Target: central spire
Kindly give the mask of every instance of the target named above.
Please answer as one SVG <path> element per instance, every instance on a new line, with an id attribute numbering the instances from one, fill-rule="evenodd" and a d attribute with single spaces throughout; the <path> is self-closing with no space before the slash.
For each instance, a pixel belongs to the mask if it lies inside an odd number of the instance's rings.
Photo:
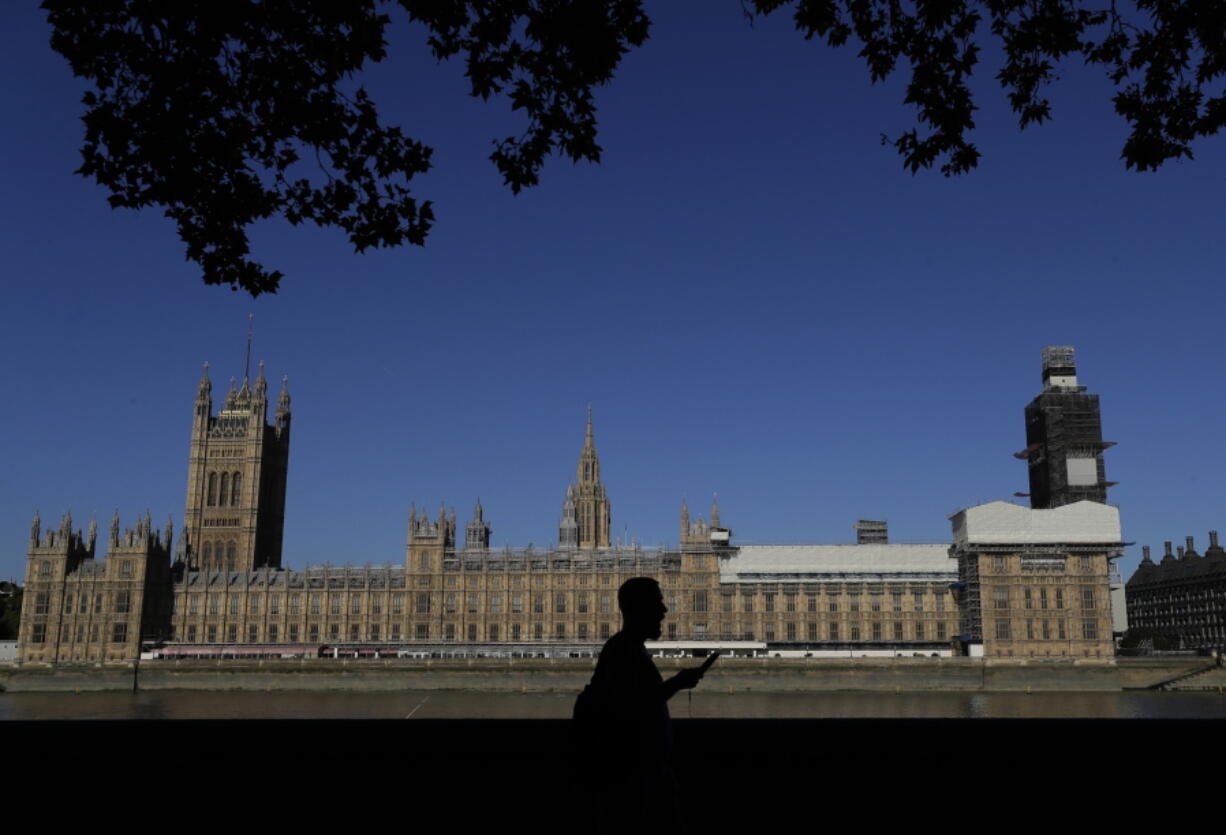
<path id="1" fill-rule="evenodd" d="M 589 402 L 588 407 L 584 444 L 577 464 L 576 481 L 568 490 L 563 510 L 563 519 L 560 531 L 559 542 L 565 547 L 593 548 L 608 547 L 610 543 L 610 506 L 600 475 L 600 461 L 595 447 L 592 408 Z"/>

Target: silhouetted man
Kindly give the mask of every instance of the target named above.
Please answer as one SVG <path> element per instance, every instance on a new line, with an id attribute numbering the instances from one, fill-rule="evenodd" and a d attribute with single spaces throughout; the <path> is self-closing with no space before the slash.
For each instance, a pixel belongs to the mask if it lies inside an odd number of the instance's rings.
<path id="1" fill-rule="evenodd" d="M 623 617 L 623 628 L 604 644 L 590 684 L 576 704 L 575 718 L 587 732 L 585 742 L 596 778 L 601 781 L 598 832 L 618 832 L 632 828 L 637 832 L 677 832 L 682 828 L 676 782 L 671 763 L 672 736 L 667 701 L 680 690 L 695 687 L 717 655 L 713 654 L 702 666 L 683 670 L 664 681 L 644 646 L 644 641 L 659 639 L 666 608 L 658 582 L 648 577 L 628 579 L 618 590 L 618 601 Z"/>

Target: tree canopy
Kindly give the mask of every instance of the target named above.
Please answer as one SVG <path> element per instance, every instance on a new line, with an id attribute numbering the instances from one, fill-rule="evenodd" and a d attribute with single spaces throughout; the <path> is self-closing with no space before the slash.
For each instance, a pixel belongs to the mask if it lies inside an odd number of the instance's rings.
<path id="1" fill-rule="evenodd" d="M 496 140 L 490 158 L 514 193 L 536 184 L 544 161 L 554 153 L 576 160 L 599 161 L 594 89 L 611 81 L 622 57 L 648 38 L 650 23 L 641 0 L 287 0 L 109 0 L 45 0 L 54 47 L 86 81 L 82 174 L 108 189 L 111 207 L 159 207 L 175 222 L 189 258 L 201 266 L 204 281 L 252 293 L 275 292 L 283 274 L 251 260 L 247 228 L 273 216 L 343 229 L 356 250 L 424 241 L 435 219 L 431 203 L 413 196 L 409 181 L 430 167 L 431 149 L 380 118 L 377 103 L 354 80 L 365 65 L 386 58 L 386 31 L 394 14 L 405 14 L 428 31 L 427 46 L 438 59 L 462 58 L 473 97 L 505 97 L 526 122 L 521 134 Z M 1132 129 L 1120 153 L 1126 167 L 1146 172 L 1173 158 L 1191 158 L 1193 140 L 1218 133 L 1226 122 L 1226 94 L 1211 95 L 1226 69 L 1226 4 L 1188 0 L 1139 0 L 1123 9 L 1113 0 L 740 0 L 747 19 L 787 12 L 801 37 L 858 49 L 873 82 L 909 72 L 904 102 L 915 107 L 917 124 L 890 140 L 911 172 L 935 166 L 948 177 L 975 168 L 981 153 L 970 140 L 976 107 L 969 83 L 985 44 L 1003 53 L 997 78 L 1022 128 L 1049 119 L 1052 106 L 1044 94 L 1061 60 L 1076 57 L 1103 70 L 1115 85 L 1114 108 Z"/>

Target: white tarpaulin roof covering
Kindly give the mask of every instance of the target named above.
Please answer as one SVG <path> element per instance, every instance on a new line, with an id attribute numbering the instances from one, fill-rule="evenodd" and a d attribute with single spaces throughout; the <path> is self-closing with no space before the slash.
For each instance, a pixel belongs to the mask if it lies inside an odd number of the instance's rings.
<path id="1" fill-rule="evenodd" d="M 1082 501 L 1052 509 L 1032 509 L 1001 500 L 962 510 L 951 517 L 954 539 L 957 544 L 1009 544 L 1118 543 L 1122 540 L 1118 508 L 1096 502 Z"/>
<path id="2" fill-rule="evenodd" d="M 823 575 L 873 575 L 887 574 L 906 575 L 944 573 L 956 576 L 957 562 L 948 556 L 949 546 L 944 544 L 864 544 L 856 545 L 738 545 L 735 556 L 720 561 L 721 583 L 767 579 L 753 575 L 809 575 L 819 582 Z"/>

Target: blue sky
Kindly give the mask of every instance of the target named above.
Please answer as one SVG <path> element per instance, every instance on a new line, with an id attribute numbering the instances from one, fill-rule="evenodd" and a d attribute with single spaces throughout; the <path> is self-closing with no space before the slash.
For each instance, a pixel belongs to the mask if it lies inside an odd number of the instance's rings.
<path id="1" fill-rule="evenodd" d="M 599 94 L 602 164 L 550 161 L 537 188 L 512 196 L 487 158 L 491 140 L 518 130 L 506 103 L 467 98 L 461 64 L 437 64 L 408 25 L 394 30 L 391 60 L 364 79 L 387 117 L 435 149 L 435 169 L 415 182 L 418 196 L 434 200 L 438 222 L 426 246 L 354 255 L 340 233 L 268 222 L 253 234 L 256 257 L 286 273 L 281 293 L 256 299 L 201 283 L 168 222 L 155 212 L 110 211 L 103 190 L 77 175 L 82 85 L 47 45 L 48 31 L 39 11 L 7 3 L 0 12 L 2 194 L 0 215 L 3 430 L 0 434 L 0 576 L 21 577 L 30 515 L 132 519 L 146 509 L 181 528 L 191 408 L 201 362 L 210 361 L 216 390 L 241 373 L 248 313 L 255 313 L 255 353 L 274 379 L 288 373 L 295 407 L 284 544 L 287 564 L 401 562 L 408 505 L 455 507 L 462 527 L 479 495 L 497 545 L 554 542 L 565 485 L 573 478 L 589 401 L 617 534 L 650 545 L 676 543 L 680 500 L 704 510 L 716 491 L 736 542 L 849 542 L 856 518 L 888 518 L 893 541 L 947 542 L 952 511 L 1027 490 L 1022 409 L 1040 389 L 1040 347 L 1075 344 L 1083 383 L 1102 397 L 1108 473 L 1131 547 L 1121 567 L 1130 574 L 1144 545 L 1196 535 L 1222 524 L 1222 202 L 1226 165 L 1220 139 L 1196 147 L 1197 158 L 1146 175 L 1126 171 L 1118 158 L 1126 127 L 1111 111 L 1109 86 L 1096 72 L 1071 64 L 1053 91 L 1054 121 L 1020 133 L 985 64 L 974 139 L 985 156 L 978 170 L 960 178 L 908 173 L 879 136 L 912 126 L 900 79 L 873 86 L 852 52 L 803 41 L 782 18 L 746 25 L 738 3 L 652 3 L 653 35 Z"/>

